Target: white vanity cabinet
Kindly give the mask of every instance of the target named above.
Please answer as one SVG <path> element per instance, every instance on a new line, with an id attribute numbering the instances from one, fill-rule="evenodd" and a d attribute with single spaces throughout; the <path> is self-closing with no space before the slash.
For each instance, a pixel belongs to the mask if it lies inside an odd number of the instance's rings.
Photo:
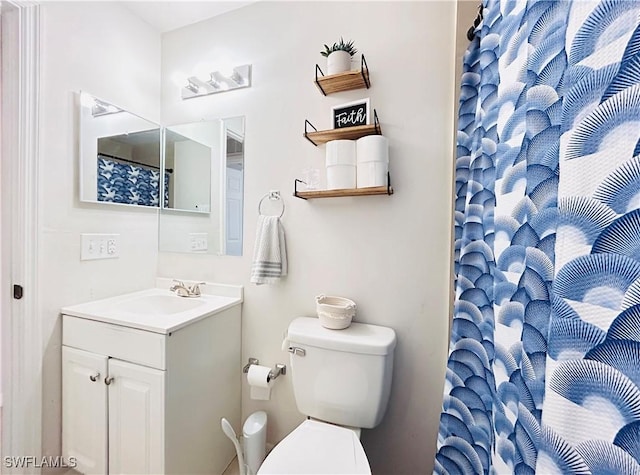
<path id="1" fill-rule="evenodd" d="M 165 371 L 125 362 L 63 345 L 63 434 L 66 455 L 76 457 L 79 470 L 85 473 L 107 473 L 107 468 L 110 473 L 163 473 L 164 432 L 163 419 Z"/>
<path id="2" fill-rule="evenodd" d="M 241 402 L 240 299 L 239 303 L 173 328 L 147 326 L 143 329 L 117 324 L 112 317 L 107 321 L 94 320 L 72 307 L 63 308 L 62 376 L 63 380 L 62 448 L 65 459 L 76 458 L 76 471 L 87 474 L 221 474 L 235 455 L 234 447 L 220 429 L 220 419 L 225 416 L 235 427 L 240 428 L 240 406 Z"/>

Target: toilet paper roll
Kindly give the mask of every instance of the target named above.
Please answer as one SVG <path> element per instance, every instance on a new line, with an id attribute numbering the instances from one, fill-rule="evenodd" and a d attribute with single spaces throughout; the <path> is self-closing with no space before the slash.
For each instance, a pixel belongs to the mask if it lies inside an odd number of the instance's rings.
<path id="1" fill-rule="evenodd" d="M 389 148 L 388 139 L 381 135 L 371 135 L 360 138 L 356 142 L 357 163 L 359 164 L 363 162 L 377 162 L 388 163 L 389 159 Z"/>
<path id="2" fill-rule="evenodd" d="M 387 177 L 389 157 L 389 146 L 387 138 L 381 135 L 369 135 L 361 138 L 357 140 L 357 188 L 381 186 L 387 185 Z"/>
<path id="3" fill-rule="evenodd" d="M 375 187 L 388 185 L 387 184 L 388 163 L 382 162 L 363 162 L 358 164 L 357 169 L 357 188 Z"/>
<path id="4" fill-rule="evenodd" d="M 254 400 L 269 400 L 271 391 L 274 381 L 270 379 L 269 375 L 271 368 L 264 366 L 252 364 L 249 368 L 247 375 L 247 380 L 250 387 L 250 398 Z"/>
<path id="5" fill-rule="evenodd" d="M 335 140 L 327 143 L 326 150 L 327 189 L 352 189 L 356 187 L 356 142 L 352 140 Z"/>
<path id="6" fill-rule="evenodd" d="M 349 165 L 356 166 L 356 142 L 353 140 L 333 140 L 326 143 L 326 158 L 325 163 L 327 167 L 337 165 Z"/>
<path id="7" fill-rule="evenodd" d="M 335 165 L 327 167 L 327 190 L 336 189 L 352 189 L 356 187 L 356 166 L 350 165 Z"/>

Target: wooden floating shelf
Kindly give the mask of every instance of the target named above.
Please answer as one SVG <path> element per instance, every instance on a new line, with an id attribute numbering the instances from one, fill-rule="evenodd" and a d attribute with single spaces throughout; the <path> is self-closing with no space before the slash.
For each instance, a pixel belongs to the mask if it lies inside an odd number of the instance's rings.
<path id="1" fill-rule="evenodd" d="M 353 189 L 316 190 L 310 191 L 296 191 L 294 196 L 305 199 L 340 197 L 365 196 L 376 195 L 389 195 L 393 194 L 393 188 L 385 186 L 379 186 L 377 187 L 373 187 Z"/>
<path id="2" fill-rule="evenodd" d="M 325 76 L 320 67 L 316 64 L 315 84 L 324 96 L 334 93 L 370 87 L 369 69 L 364 56 L 362 54 L 360 70 L 351 71 Z M 355 140 L 370 135 L 381 135 L 382 131 L 376 110 L 373 108 L 373 124 L 318 131 L 309 121 L 305 119 L 305 128 L 304 137 L 315 145 L 321 145 L 333 140 Z M 296 179 L 294 183 L 294 196 L 305 200 L 309 199 L 382 195 L 392 195 L 394 191 L 391 185 L 389 172 L 387 174 L 387 185 L 383 186 L 349 189 L 316 190 L 298 191 L 298 183 L 305 183 L 300 180 Z"/>
<path id="3" fill-rule="evenodd" d="M 340 73 L 334 75 L 318 77 L 315 82 L 317 86 L 324 95 L 334 94 L 333 93 L 346 91 L 364 88 L 368 88 L 369 80 L 369 74 L 367 69 L 364 70 L 352 71 Z"/>
<path id="4" fill-rule="evenodd" d="M 330 141 L 342 139 L 353 140 L 369 135 L 381 134 L 380 128 L 375 125 L 364 125 L 362 126 L 347 127 L 343 128 L 311 132 L 305 132 L 304 136 L 316 145 L 324 144 Z"/>
<path id="5" fill-rule="evenodd" d="M 349 71 L 331 75 L 325 76 L 318 65 L 316 63 L 315 83 L 324 96 L 334 93 L 370 87 L 370 83 L 368 67 L 364 55 L 361 55 L 361 66 L 359 70 L 355 71 Z"/>
<path id="6" fill-rule="evenodd" d="M 304 182 L 298 179 L 295 179 L 294 184 L 294 196 L 305 200 L 310 199 L 322 198 L 343 197 L 368 196 L 375 195 L 390 195 L 394 193 L 391 183 L 390 175 L 387 171 L 387 185 L 383 186 L 349 189 L 312 190 L 308 191 L 300 191 L 298 188 L 298 184 L 304 184 Z"/>
<path id="7" fill-rule="evenodd" d="M 375 108 L 373 111 L 373 124 L 348 127 L 318 131 L 308 120 L 305 120 L 305 126 L 304 137 L 316 146 L 326 143 L 333 140 L 355 140 L 368 135 L 378 135 L 382 134 L 380 122 Z"/>

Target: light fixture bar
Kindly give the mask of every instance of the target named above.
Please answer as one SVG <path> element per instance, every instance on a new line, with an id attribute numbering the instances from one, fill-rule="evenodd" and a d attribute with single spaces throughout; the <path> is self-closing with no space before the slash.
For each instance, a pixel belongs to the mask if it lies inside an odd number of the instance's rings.
<path id="1" fill-rule="evenodd" d="M 182 99 L 186 99 L 208 95 L 252 86 L 251 85 L 251 66 L 250 64 L 235 67 L 230 75 L 224 75 L 219 71 L 211 72 L 209 81 L 205 81 L 194 76 L 187 78 L 187 84 L 181 90 L 181 95 Z"/>

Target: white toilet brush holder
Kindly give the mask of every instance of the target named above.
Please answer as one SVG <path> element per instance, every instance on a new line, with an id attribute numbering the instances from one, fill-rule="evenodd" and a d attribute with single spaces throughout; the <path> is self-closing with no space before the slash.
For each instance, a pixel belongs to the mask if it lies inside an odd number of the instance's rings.
<path id="1" fill-rule="evenodd" d="M 257 471 L 264 460 L 266 455 L 267 414 L 263 411 L 258 411 L 251 414 L 246 420 L 243 426 L 243 432 L 242 443 L 244 451 L 244 459 L 247 469 L 246 475 L 256 475 Z"/>
<path id="2" fill-rule="evenodd" d="M 226 418 L 222 418 L 221 423 L 222 429 L 224 433 L 232 442 L 236 450 L 239 469 L 239 475 L 255 475 L 266 456 L 266 440 L 267 414 L 263 411 L 257 411 L 249 416 L 246 420 L 243 426 L 242 447 L 233 428 Z"/>

